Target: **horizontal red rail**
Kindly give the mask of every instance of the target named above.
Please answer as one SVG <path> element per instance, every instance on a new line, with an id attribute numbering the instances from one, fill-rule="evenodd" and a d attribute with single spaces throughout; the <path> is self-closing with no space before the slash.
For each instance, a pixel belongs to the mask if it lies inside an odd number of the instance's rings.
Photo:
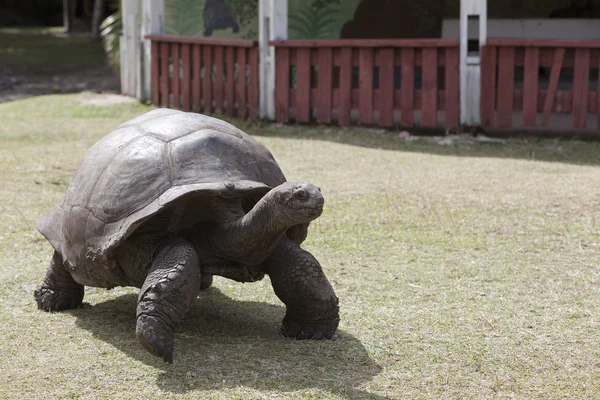
<path id="1" fill-rule="evenodd" d="M 145 38 L 155 42 L 179 43 L 192 44 L 215 46 L 244 47 L 257 47 L 257 41 L 242 39 L 228 39 L 210 38 L 190 36 L 166 35 L 158 35 L 152 34 L 150 35 L 145 35 Z"/>
<path id="2" fill-rule="evenodd" d="M 492 46 L 502 46 L 525 47 L 548 47 L 555 48 L 559 47 L 572 48 L 600 48 L 600 40 L 565 40 L 543 39 L 505 38 L 486 38 L 486 44 Z"/>
<path id="3" fill-rule="evenodd" d="M 308 47 L 312 48 L 327 47 L 331 47 L 340 48 L 344 47 L 363 48 L 389 48 L 416 47 L 420 48 L 427 47 L 458 47 L 458 40 L 452 39 L 350 39 L 326 40 L 275 40 L 269 41 L 269 44 L 276 47 L 299 48 Z"/>

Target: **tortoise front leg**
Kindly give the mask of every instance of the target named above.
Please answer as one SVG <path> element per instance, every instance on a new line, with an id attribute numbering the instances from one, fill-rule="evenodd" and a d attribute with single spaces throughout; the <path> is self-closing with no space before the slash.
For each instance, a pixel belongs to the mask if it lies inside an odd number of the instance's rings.
<path id="1" fill-rule="evenodd" d="M 152 354 L 162 358 L 168 363 L 173 363 L 174 334 L 176 325 L 178 325 L 199 293 L 202 283 L 198 257 L 192 245 L 188 242 L 179 238 L 171 238 L 166 240 L 161 244 L 157 256 L 153 262 L 138 297 L 136 333 L 141 344 Z"/>
<path id="2" fill-rule="evenodd" d="M 39 309 L 47 311 L 58 311 L 77 308 L 82 302 L 84 295 L 84 286 L 76 282 L 67 270 L 59 253 L 55 251 L 49 265 L 46 276 L 43 283 L 40 288 L 34 291 L 34 297 L 37 303 Z"/>
<path id="3" fill-rule="evenodd" d="M 286 314 L 282 323 L 281 332 L 283 336 L 299 339 L 330 339 L 336 330 L 339 322 L 339 311 L 338 300 L 318 261 L 310 254 L 293 241 L 285 237 L 278 242 L 274 250 L 263 264 L 265 271 L 270 277 L 273 288 L 277 296 L 287 307 Z"/>

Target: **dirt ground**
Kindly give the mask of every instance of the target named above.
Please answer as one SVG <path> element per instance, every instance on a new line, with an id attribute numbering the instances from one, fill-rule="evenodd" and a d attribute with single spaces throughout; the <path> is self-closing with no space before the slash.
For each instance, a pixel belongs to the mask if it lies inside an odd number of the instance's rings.
<path id="1" fill-rule="evenodd" d="M 64 93 L 73 93 L 87 91 L 97 93 L 120 94 L 120 79 L 112 70 L 108 62 L 104 58 L 100 42 L 91 42 L 86 38 L 74 38 L 87 47 L 86 48 L 71 46 L 65 42 L 71 42 L 73 38 L 61 38 L 59 34 L 45 35 L 2 32 L 0 43 L 0 103 L 42 95 Z"/>
<path id="2" fill-rule="evenodd" d="M 98 68 L 97 69 L 70 71 L 63 73 L 56 74 L 50 77 L 33 75 L 7 74 L 0 77 L 0 103 L 22 99 L 42 95 L 62 93 L 73 93 L 87 91 L 102 93 L 116 94 L 120 93 L 120 84 L 118 78 L 113 75 L 109 68 Z"/>

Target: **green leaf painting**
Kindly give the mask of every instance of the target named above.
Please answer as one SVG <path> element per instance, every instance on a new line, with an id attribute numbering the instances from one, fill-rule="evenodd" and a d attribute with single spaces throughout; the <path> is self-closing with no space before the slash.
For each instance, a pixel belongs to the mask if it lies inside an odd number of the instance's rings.
<path id="1" fill-rule="evenodd" d="M 203 25 L 203 13 L 205 0 L 167 0 L 165 3 L 165 34 L 192 36 L 202 36 L 204 28 Z"/>
<path id="2" fill-rule="evenodd" d="M 258 6 L 259 0 L 165 0 L 165 33 L 174 35 L 195 36 L 203 36 L 208 35 L 212 37 L 231 38 L 258 39 Z M 207 18 L 213 23 L 206 26 Z M 228 21 L 225 23 L 223 17 Z"/>
<path id="3" fill-rule="evenodd" d="M 341 30 L 346 22 L 352 19 L 360 0 L 315 0 L 311 1 L 301 0 L 288 0 L 288 35 L 289 39 L 336 39 L 340 37 Z"/>
<path id="4" fill-rule="evenodd" d="M 202 36 L 209 31 L 212 37 L 258 39 L 258 14 L 259 0 L 221 0 L 221 2 L 226 3 L 235 16 L 239 28 L 236 33 L 231 29 L 221 29 L 213 30 L 205 28 L 205 7 L 208 0 L 165 0 L 165 30 L 166 34 L 193 36 Z M 335 39 L 340 37 L 341 30 L 346 22 L 352 19 L 360 0 L 288 0 L 288 38 L 293 39 Z"/>

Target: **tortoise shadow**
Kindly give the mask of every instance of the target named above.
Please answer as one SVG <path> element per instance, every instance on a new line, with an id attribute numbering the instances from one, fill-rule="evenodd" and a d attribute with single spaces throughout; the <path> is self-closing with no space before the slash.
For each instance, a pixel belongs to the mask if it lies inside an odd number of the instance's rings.
<path id="1" fill-rule="evenodd" d="M 157 386 L 166 392 L 183 393 L 193 390 L 218 390 L 240 387 L 249 387 L 257 390 L 290 392 L 305 389 L 314 388 L 338 394 L 345 398 L 368 399 L 384 399 L 378 395 L 362 391 L 356 387 L 371 380 L 383 370 L 368 354 L 361 342 L 355 337 L 338 329 L 332 340 L 322 341 L 298 341 L 278 336 L 280 323 L 285 313 L 285 307 L 262 302 L 247 302 L 237 301 L 226 296 L 216 288 L 212 287 L 200 295 L 178 328 L 175 337 L 175 359 L 172 366 L 146 352 L 139 343 L 135 335 L 135 315 L 137 296 L 133 294 L 126 294 L 93 306 L 86 303 L 79 309 L 69 311 L 76 319 L 77 326 L 90 332 L 97 338 L 138 360 L 161 370 L 156 381 Z"/>

